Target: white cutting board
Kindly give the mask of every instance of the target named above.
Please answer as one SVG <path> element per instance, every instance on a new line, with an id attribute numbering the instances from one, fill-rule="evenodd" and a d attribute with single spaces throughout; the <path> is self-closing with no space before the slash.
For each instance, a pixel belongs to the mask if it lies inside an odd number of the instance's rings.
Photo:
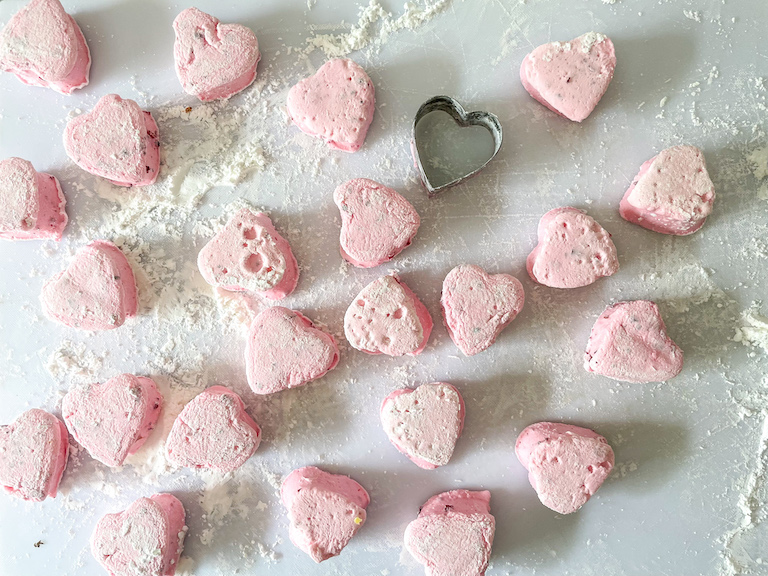
<path id="1" fill-rule="evenodd" d="M 183 403 L 206 386 L 223 383 L 240 392 L 265 433 L 257 455 L 230 479 L 162 469 L 162 427 L 122 470 L 110 470 L 81 452 L 73 455 L 57 499 L 28 504 L 0 494 L 0 576 L 103 574 L 88 550 L 88 538 L 101 515 L 123 509 L 138 496 L 170 490 L 185 503 L 190 528 L 179 574 L 280 574 L 418 575 L 423 571 L 402 548 L 402 531 L 428 496 L 457 487 L 490 489 L 497 528 L 489 574 L 767 574 L 766 510 L 766 354 L 732 340 L 742 311 L 767 294 L 768 187 L 745 158 L 764 154 L 766 117 L 764 78 L 768 77 L 768 4 L 762 0 L 615 0 L 446 1 L 444 9 L 413 30 L 418 4 L 404 18 L 401 2 L 385 2 L 387 38 L 376 48 L 381 22 L 352 36 L 363 49 L 349 54 L 372 76 L 378 109 L 363 150 L 353 155 L 332 151 L 290 125 L 282 110 L 287 88 L 325 61 L 321 49 L 306 55 L 307 39 L 317 34 L 347 34 L 359 18 L 356 2 L 195 2 L 222 20 L 248 24 L 257 33 L 263 54 L 256 85 L 224 107 L 203 107 L 182 92 L 172 68 L 173 17 L 188 5 L 151 0 L 65 2 L 83 29 L 94 57 L 90 85 L 69 97 L 23 85 L 9 74 L 0 75 L 0 157 L 21 156 L 62 179 L 71 220 L 62 242 L 1 243 L 0 255 L 0 422 L 9 423 L 23 411 L 35 406 L 58 412 L 61 394 L 75 381 L 103 381 L 123 371 L 153 376 L 167 395 L 166 428 Z M 213 231 L 207 225 L 239 198 L 269 211 L 294 248 L 303 273 L 297 290 L 285 303 L 328 325 L 342 344 L 340 367 L 315 384 L 272 397 L 256 398 L 244 380 L 242 325 L 220 314 L 211 292 L 194 269 L 196 253 Z M 143 191 L 112 188 L 71 165 L 60 138 L 69 112 L 90 110 L 100 96 L 112 92 L 134 99 L 158 118 L 167 158 L 158 187 Z M 73 251 L 96 237 L 123 242 L 142 279 L 143 314 L 116 331 L 99 334 L 80 333 L 45 320 L 37 298 L 44 280 L 64 267 Z M 504 127 L 505 142 L 497 159 L 474 180 L 430 202 L 415 178 L 408 143 L 413 114 L 424 99 L 439 94 L 453 95 L 468 108 L 497 113 Z M 538 420 L 562 420 L 595 428 L 616 450 L 617 470 L 579 513 L 564 518 L 541 506 L 513 452 L 514 440 L 523 427 Z M 618 217 L 618 202 L 642 163 L 665 146 L 691 143 L 703 148 L 718 192 L 714 213 L 701 232 L 687 238 L 667 238 L 629 224 Z M 605 306 L 619 299 L 654 298 L 687 358 L 683 374 L 666 384 L 627 385 L 585 373 L 580 364 L 590 327 Z M 287 520 L 275 488 L 290 470 L 310 463 L 353 476 L 371 493 L 368 522 L 340 556 L 317 566 L 287 540 Z M 546 41 L 570 39 L 593 29 L 611 35 L 619 58 L 614 81 L 593 116 L 579 126 L 557 117 L 529 98 L 518 81 L 518 64 L 529 50 Z M 338 213 L 332 201 L 332 189 L 351 177 L 370 177 L 399 190 L 419 209 L 423 225 L 414 243 L 388 267 L 360 271 L 343 265 L 338 253 Z M 557 291 L 534 285 L 523 269 L 541 214 L 563 204 L 586 209 L 612 233 L 620 255 L 621 272 L 582 290 Z M 451 464 L 436 471 L 422 471 L 392 448 L 378 424 L 378 405 L 391 390 L 437 380 L 450 381 L 465 394 L 468 421 Z M 526 308 L 489 351 L 467 359 L 456 350 L 440 320 L 439 297 L 444 274 L 463 261 L 514 274 L 526 285 Z M 437 323 L 427 350 L 416 358 L 371 357 L 351 349 L 343 339 L 343 310 L 365 283 L 395 268 L 427 305 Z M 220 166 L 252 168 L 238 185 L 214 187 L 192 211 L 182 197 L 170 208 L 166 197 L 176 190 L 185 198 L 227 176 L 213 173 Z M 0 1 L 0 21 L 6 22 L 24 2 Z M 228 150 L 227 137 L 245 141 Z"/>

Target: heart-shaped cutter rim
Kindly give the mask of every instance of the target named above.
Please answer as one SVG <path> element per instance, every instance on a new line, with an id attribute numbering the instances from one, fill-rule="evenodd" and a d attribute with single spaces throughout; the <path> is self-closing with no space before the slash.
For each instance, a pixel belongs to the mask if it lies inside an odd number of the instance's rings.
<path id="1" fill-rule="evenodd" d="M 497 155 L 502 145 L 503 136 L 501 124 L 497 116 L 492 113 L 484 111 L 477 111 L 467 112 L 461 104 L 453 98 L 448 96 L 435 96 L 422 104 L 418 110 L 413 122 L 411 147 L 417 170 L 430 198 L 434 197 L 445 190 L 455 186 L 476 175 L 488 165 Z M 460 127 L 481 126 L 488 130 L 494 141 L 494 152 L 481 166 L 470 172 L 439 186 L 435 187 L 431 184 L 422 163 L 417 144 L 416 130 L 419 122 L 429 113 L 435 111 L 447 112 Z"/>

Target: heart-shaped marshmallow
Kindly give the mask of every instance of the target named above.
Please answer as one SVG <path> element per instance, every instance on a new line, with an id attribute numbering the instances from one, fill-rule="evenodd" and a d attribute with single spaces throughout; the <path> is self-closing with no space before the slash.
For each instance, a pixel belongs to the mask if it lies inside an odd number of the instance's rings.
<path id="1" fill-rule="evenodd" d="M 42 501 L 48 497 L 54 498 L 67 463 L 69 451 L 68 433 L 64 424 L 52 414 L 39 409 L 32 409 L 21 414 L 12 424 L 0 427 L 0 483 L 5 491 L 25 500 Z"/>
<path id="2" fill-rule="evenodd" d="M 351 180 L 339 186 L 334 193 L 334 201 L 340 210 L 342 222 L 340 237 L 340 249 L 342 257 L 355 266 L 366 268 L 374 267 L 391 260 L 410 244 L 420 225 L 420 217 L 412 205 L 401 195 L 395 191 L 369 179 L 361 178 Z"/>
<path id="3" fill-rule="evenodd" d="M 520 75 L 523 85 L 531 96 L 555 112 L 573 121 L 580 122 L 587 118 L 597 105 L 607 89 L 613 77 L 616 61 L 614 46 L 610 39 L 602 34 L 594 32 L 589 32 L 569 42 L 554 42 L 542 45 L 526 56 L 521 65 Z"/>
<path id="4" fill-rule="evenodd" d="M 382 277 L 372 282 L 361 291 L 346 311 L 344 325 L 346 338 L 354 348 L 370 354 L 384 354 L 392 356 L 413 355 L 421 354 L 427 343 L 433 326 L 431 317 L 427 309 L 405 283 L 394 273 Z"/>
<path id="5" fill-rule="evenodd" d="M 538 244 L 527 258 L 527 270 L 532 279 L 541 284 L 556 288 L 576 288 L 588 285 L 603 277 L 612 275 L 618 271 L 619 265 L 616 249 L 609 233 L 592 218 L 582 211 L 571 207 L 564 207 L 549 211 L 541 218 L 538 228 Z"/>
<path id="6" fill-rule="evenodd" d="M 223 386 L 213 386 L 200 394 L 187 404 L 175 420 L 166 442 L 166 452 L 168 460 L 178 466 L 186 466 L 200 468 L 210 468 L 224 472 L 230 472 L 242 466 L 256 451 L 261 441 L 261 429 L 245 410 L 242 400 L 236 393 Z"/>
<path id="7" fill-rule="evenodd" d="M 483 576 L 488 566 L 495 532 L 495 518 L 490 513 L 490 493 L 486 491 L 472 491 L 460 489 L 439 494 L 429 499 L 421 508 L 417 519 L 407 525 L 404 536 L 405 547 L 425 569 L 427 576 Z"/>
<path id="8" fill-rule="evenodd" d="M 174 21 L 173 25 L 176 36 L 174 47 L 174 56 L 177 75 L 185 91 L 205 102 L 217 99 L 228 98 L 246 88 L 254 81 L 260 56 L 257 38 L 249 28 L 239 24 L 221 24 L 219 20 L 195 8 L 188 8 L 180 13 Z"/>
<path id="9" fill-rule="evenodd" d="M 88 85 L 91 60 L 89 50 L 81 30 L 73 18 L 66 13 L 59 0 L 33 0 L 13 16 L 0 33 L 0 68 L 13 73 L 25 84 L 36 86 L 49 87 L 63 94 L 69 94 L 74 90 Z"/>
<path id="10" fill-rule="evenodd" d="M 135 453 L 143 444 L 156 425 L 160 414 L 163 398 L 152 379 L 126 374 L 109 379 L 106 383 L 74 387 L 62 399 L 62 415 L 68 429 L 77 442 L 87 450 L 90 455 L 108 466 L 121 466 L 128 455 Z"/>
<path id="11" fill-rule="evenodd" d="M 64 147 L 69 158 L 87 172 L 107 179 L 118 186 L 142 186 L 154 183 L 159 172 L 159 131 L 155 121 L 149 112 L 141 110 L 137 103 L 114 94 L 108 94 L 100 99 L 91 112 L 85 113 L 70 120 L 64 131 Z"/>
<path id="12" fill-rule="evenodd" d="M 421 468 L 432 469 L 448 464 L 453 453 L 455 445 L 463 429 L 465 412 L 465 408 L 462 396 L 456 388 L 447 383 L 438 382 L 422 385 L 415 389 L 401 389 L 395 391 L 385 398 L 381 406 L 380 415 L 384 430 L 393 445 Z"/>
<path id="13" fill-rule="evenodd" d="M 301 81 L 290 89 L 287 99 L 287 106 L 290 117 L 301 130 L 309 135 L 321 138 L 330 146 L 348 152 L 355 152 L 362 146 L 374 114 L 375 97 L 373 84 L 363 69 L 350 59 L 334 59 L 327 62 L 312 76 Z"/>
<path id="14" fill-rule="evenodd" d="M 245 208 L 234 215 L 219 233 L 204 246 L 198 256 L 198 267 L 205 280 L 213 286 L 232 291 L 246 290 L 256 292 L 269 299 L 278 300 L 292 293 L 298 282 L 299 271 L 296 260 L 287 241 L 277 232 L 268 215 Z"/>
<path id="15" fill-rule="evenodd" d="M 111 576 L 173 576 L 176 570 L 186 534 L 185 513 L 182 503 L 171 494 L 163 493 L 137 499 L 123 512 L 106 515 L 100 519 L 91 538 L 91 546 L 92 554 Z"/>
<path id="16" fill-rule="evenodd" d="M 90 330 L 109 330 L 121 326 L 127 318 L 136 315 L 138 306 L 137 291 L 134 274 L 125 256 L 116 245 L 106 241 L 95 241 L 79 250 L 66 270 L 53 277 L 44 284 L 40 297 L 44 313 L 51 319 L 67 326 Z"/>
<path id="17" fill-rule="evenodd" d="M 558 423 L 541 422 L 527 427 L 518 437 L 515 448 L 518 459 L 529 473 L 529 480 L 544 505 L 560 514 L 569 514 L 576 511 L 584 505 L 603 483 L 610 473 L 614 465 L 614 453 L 606 439 L 589 429 Z"/>
<path id="18" fill-rule="evenodd" d="M 715 195 L 714 185 L 708 174 L 703 153 L 698 148 L 691 146 L 676 146 L 665 150 L 643 164 L 638 174 L 625 194 L 620 204 L 620 213 L 623 218 L 650 230 L 671 235 L 690 235 L 701 228 L 712 211 Z"/>
<path id="19" fill-rule="evenodd" d="M 330 334 L 318 328 L 307 318 L 301 314 L 283 307 L 276 306 L 267 309 L 258 315 L 251 324 L 246 344 L 246 369 L 248 381 L 251 388 L 256 394 L 269 394 L 290 388 L 301 386 L 324 375 L 338 364 L 339 352 L 336 342 Z"/>
<path id="20" fill-rule="evenodd" d="M 65 210 L 66 202 L 58 180 L 52 175 L 36 171 L 30 162 L 19 158 L 10 158 L 0 161 L 0 238 L 13 240 L 48 239 L 60 240 L 68 220 Z"/>
<path id="21" fill-rule="evenodd" d="M 318 563 L 339 554 L 366 521 L 366 509 L 370 501 L 369 495 L 361 485 L 347 476 L 328 473 L 313 466 L 307 466 L 293 471 L 284 481 L 281 488 L 281 499 L 287 509 L 290 523 L 289 536 L 294 545 L 311 556 Z"/>
<path id="22" fill-rule="evenodd" d="M 665 325 L 657 305 L 652 301 L 639 300 L 617 303 L 605 309 L 592 328 L 585 356 L 585 369 L 589 372 L 593 372 L 616 380 L 637 383 L 659 382 L 674 378 L 683 368 L 683 352 L 667 334 Z"/>
<path id="23" fill-rule="evenodd" d="M 444 321 L 452 340 L 467 357 L 483 351 L 492 345 L 501 331 L 519 314 L 523 307 L 525 298 L 523 287 L 519 280 L 507 274 L 490 275 L 476 265 L 460 265 L 451 270 L 443 282 L 441 301 Z"/>

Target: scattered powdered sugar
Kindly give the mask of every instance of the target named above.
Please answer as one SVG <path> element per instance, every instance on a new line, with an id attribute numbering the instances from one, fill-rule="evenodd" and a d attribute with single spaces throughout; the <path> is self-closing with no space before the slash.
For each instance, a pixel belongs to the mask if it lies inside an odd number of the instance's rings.
<path id="1" fill-rule="evenodd" d="M 431 20 L 436 15 L 443 11 L 449 4 L 449 0 L 419 0 L 415 2 L 405 2 L 402 14 L 396 17 L 382 7 L 378 0 L 370 0 L 368 5 L 359 9 L 359 21 L 351 27 L 348 33 L 336 34 L 315 34 L 306 40 L 308 53 L 320 48 L 328 57 L 340 57 L 369 47 L 376 52 L 388 39 L 393 34 L 403 30 L 415 30 Z"/>
<path id="2" fill-rule="evenodd" d="M 765 377 L 759 387 L 752 388 L 740 397 L 735 397 L 732 393 L 732 399 L 742 412 L 742 418 L 756 418 L 759 423 L 759 434 L 750 457 L 750 468 L 748 473 L 740 483 L 737 506 L 740 518 L 734 528 L 727 531 L 721 538 L 724 550 L 723 557 L 724 564 L 720 571 L 721 576 L 738 576 L 744 574 L 759 574 L 752 569 L 768 560 L 754 555 L 749 550 L 760 552 L 766 550 L 761 543 L 765 541 L 768 525 L 765 504 L 768 500 L 768 377 Z"/>
<path id="3" fill-rule="evenodd" d="M 91 350 L 83 343 L 74 343 L 66 339 L 60 343 L 56 349 L 51 352 L 47 360 L 46 368 L 56 383 L 68 381 L 79 384 L 92 383 L 96 382 L 103 365 L 103 359 Z"/>
<path id="4" fill-rule="evenodd" d="M 734 341 L 741 342 L 745 345 L 755 348 L 761 348 L 764 353 L 768 354 L 768 318 L 762 315 L 755 309 L 751 309 L 743 312 L 741 326 L 736 328 L 736 333 L 734 337 Z"/>
<path id="5" fill-rule="evenodd" d="M 586 34 L 581 37 L 581 48 L 584 53 L 589 53 L 592 49 L 595 44 L 601 43 L 607 39 L 605 35 L 593 31 Z"/>
<path id="6" fill-rule="evenodd" d="M 683 10 L 685 17 L 690 20 L 700 23 L 702 20 L 702 15 L 700 11 L 690 10 Z"/>

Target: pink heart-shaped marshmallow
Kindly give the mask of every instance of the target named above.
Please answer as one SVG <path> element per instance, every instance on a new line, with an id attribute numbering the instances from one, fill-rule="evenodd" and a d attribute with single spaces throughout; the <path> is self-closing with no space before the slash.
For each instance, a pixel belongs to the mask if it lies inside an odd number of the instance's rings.
<path id="1" fill-rule="evenodd" d="M 287 106 L 290 117 L 301 130 L 309 135 L 321 138 L 330 146 L 348 152 L 355 152 L 362 146 L 374 114 L 375 97 L 373 84 L 363 69 L 350 59 L 334 59 L 327 62 L 312 76 L 301 81 L 290 89 L 287 99 Z"/>
<path id="2" fill-rule="evenodd" d="M 703 153 L 698 148 L 691 146 L 676 146 L 665 150 L 643 164 L 638 174 L 625 194 L 620 204 L 620 214 L 624 219 L 648 229 L 661 233 L 675 235 L 689 235 L 701 228 L 712 211 L 715 195 L 714 185 L 708 174 Z"/>
<path id="3" fill-rule="evenodd" d="M 339 186 L 334 193 L 334 201 L 340 210 L 342 222 L 340 237 L 340 249 L 342 257 L 355 266 L 365 268 L 374 267 L 391 260 L 410 244 L 420 225 L 420 217 L 412 205 L 401 195 L 395 191 L 369 179 L 361 178 L 351 180 Z"/>
<path id="4" fill-rule="evenodd" d="M 588 429 L 570 425 L 557 423 L 541 422 L 527 427 L 518 437 L 515 448 L 518 459 L 529 473 L 529 480 L 544 505 L 560 514 L 569 514 L 581 508 L 601 486 L 610 473 L 614 465 L 614 453 L 605 438 Z"/>
<path id="5" fill-rule="evenodd" d="M 121 466 L 128 455 L 135 453 L 142 445 L 155 427 L 160 414 L 163 398 L 152 379 L 126 374 L 112 378 L 103 384 L 73 387 L 62 399 L 63 418 L 70 432 L 77 442 L 87 450 L 90 455 L 108 466 Z"/>
<path id="6" fill-rule="evenodd" d="M 612 275 L 618 271 L 619 265 L 616 249 L 609 233 L 592 218 L 582 211 L 572 207 L 564 207 L 549 211 L 541 218 L 538 228 L 538 244 L 527 258 L 527 270 L 532 279 L 541 284 L 556 288 L 574 288 L 586 286 L 603 277 Z"/>
<path id="7" fill-rule="evenodd" d="M 35 86 L 49 87 L 63 94 L 69 94 L 74 90 L 88 85 L 91 60 L 89 50 L 81 30 L 73 18 L 66 13 L 59 0 L 33 0 L 11 18 L 0 34 L 0 69 L 14 73 L 23 83 Z"/>
<path id="8" fill-rule="evenodd" d="M 198 255 L 198 267 L 205 280 L 213 286 L 232 291 L 246 290 L 256 292 L 269 299 L 279 300 L 292 293 L 298 282 L 299 271 L 296 260 L 287 241 L 277 232 L 268 215 L 245 208 L 234 215 L 219 233 L 205 245 Z"/>
<path id="9" fill-rule="evenodd" d="M 501 331 L 519 314 L 523 307 L 525 298 L 522 284 L 515 278 L 507 274 L 489 275 L 477 265 L 460 265 L 451 270 L 443 282 L 441 301 L 444 321 L 452 340 L 467 357 L 483 351 L 492 345 Z"/>
<path id="10" fill-rule="evenodd" d="M 375 280 L 361 291 L 346 311 L 344 322 L 345 335 L 350 344 L 357 349 L 370 354 L 383 354 L 394 356 L 421 354 L 426 345 L 434 325 L 427 309 L 410 289 L 399 278 L 395 273 Z"/>
<path id="11" fill-rule="evenodd" d="M 0 427 L 0 483 L 5 491 L 25 500 L 41 501 L 48 497 L 56 497 L 57 490 L 68 460 L 69 446 L 67 429 L 61 421 L 51 414 L 39 409 L 31 409 L 18 417 L 12 424 Z"/>
<path id="12" fill-rule="evenodd" d="M 683 368 L 683 352 L 667 334 L 666 328 L 658 307 L 654 302 L 642 300 L 617 303 L 605 309 L 592 328 L 586 351 L 584 365 L 586 370 L 620 381 L 638 383 L 659 382 L 674 378 Z"/>
<path id="13" fill-rule="evenodd" d="M 526 56 L 521 65 L 520 76 L 522 83 L 531 96 L 555 112 L 573 121 L 580 122 L 587 118 L 597 105 L 607 89 L 613 77 L 616 61 L 614 46 L 610 39 L 600 33 L 590 32 L 568 42 L 554 42 L 542 45 Z"/>
<path id="14" fill-rule="evenodd" d="M 67 155 L 86 172 L 105 178 L 119 186 L 142 186 L 154 183 L 159 172 L 159 134 L 157 124 L 150 113 L 142 110 L 134 100 L 124 99 L 115 94 L 108 94 L 100 99 L 92 110 L 70 120 L 64 131 L 64 144 Z"/>
<path id="15" fill-rule="evenodd" d="M 166 452 L 168 460 L 178 466 L 186 466 L 200 468 L 210 468 L 225 472 L 233 471 L 243 465 L 257 449 L 261 440 L 261 429 L 247 413 L 240 397 L 234 392 L 223 386 L 213 386 L 197 396 L 187 404 L 175 420 L 166 442 Z"/>
<path id="16" fill-rule="evenodd" d="M 308 466 L 293 471 L 284 481 L 281 488 L 281 499 L 288 512 L 290 522 L 289 536 L 294 545 L 308 554 L 318 563 L 338 555 L 365 522 L 366 518 L 366 509 L 370 501 L 369 495 L 361 485 L 347 476 L 329 473 L 312 466 Z"/>
<path id="17" fill-rule="evenodd" d="M 138 306 L 137 291 L 134 274 L 125 256 L 118 247 L 108 241 L 95 241 L 79 250 L 66 270 L 56 275 L 44 284 L 40 297 L 44 313 L 51 319 L 67 326 L 90 330 L 109 330 L 121 326 L 127 318 L 136 315 Z"/>
<path id="18" fill-rule="evenodd" d="M 260 56 L 257 38 L 249 28 L 238 24 L 221 24 L 219 20 L 195 8 L 188 8 L 177 16 L 173 24 L 176 36 L 174 47 L 174 56 L 177 75 L 184 90 L 204 102 L 222 98 L 228 98 L 246 88 L 254 81 Z"/>
<path id="19" fill-rule="evenodd" d="M 490 513 L 490 493 L 486 491 L 471 491 L 460 489 L 439 494 L 429 499 L 421 508 L 417 519 L 407 525 L 404 536 L 405 547 L 425 568 L 426 576 L 483 576 L 488 566 L 495 532 L 495 518 Z"/>
<path id="20" fill-rule="evenodd" d="M 393 445 L 421 468 L 432 469 L 448 464 L 453 453 L 455 445 L 463 430 L 465 410 L 463 398 L 455 387 L 447 383 L 438 382 L 422 385 L 415 389 L 398 389 L 385 398 L 381 406 L 380 415 L 384 430 Z"/>
<path id="21" fill-rule="evenodd" d="M 258 394 L 269 394 L 290 388 L 298 387 L 322 376 L 338 364 L 339 351 L 333 336 L 315 326 L 311 321 L 300 313 L 276 305 L 260 313 L 252 322 L 247 339 L 245 356 L 247 377 L 251 389 Z"/>
<path id="22" fill-rule="evenodd" d="M 185 513 L 182 503 L 171 494 L 162 493 L 136 500 L 123 512 L 106 515 L 100 519 L 91 538 L 91 546 L 92 554 L 111 576 L 174 576 L 186 534 Z"/>
<path id="23" fill-rule="evenodd" d="M 0 238 L 13 240 L 48 239 L 60 240 L 68 219 L 65 209 L 66 202 L 58 180 L 52 175 L 36 171 L 30 162 L 19 158 L 10 158 L 0 161 Z"/>

